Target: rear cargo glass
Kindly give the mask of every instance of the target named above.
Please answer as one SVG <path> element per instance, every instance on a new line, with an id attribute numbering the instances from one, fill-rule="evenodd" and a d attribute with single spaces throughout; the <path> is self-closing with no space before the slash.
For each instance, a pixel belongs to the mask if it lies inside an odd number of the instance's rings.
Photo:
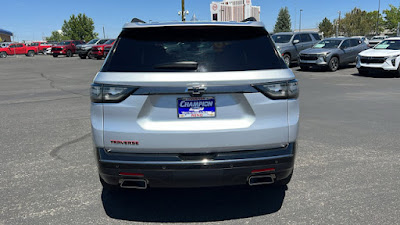
<path id="1" fill-rule="evenodd" d="M 276 50 L 272 41 L 264 28 L 246 27 L 195 26 L 191 27 L 186 26 L 178 27 L 138 28 L 124 29 L 118 39 L 113 50 L 102 68 L 102 72 L 188 72 L 186 71 L 199 72 L 237 71 L 254 70 L 277 69 L 287 68 L 283 61 Z M 190 63 L 191 67 L 178 67 L 186 62 Z M 158 65 L 178 65 L 176 66 L 160 66 Z"/>

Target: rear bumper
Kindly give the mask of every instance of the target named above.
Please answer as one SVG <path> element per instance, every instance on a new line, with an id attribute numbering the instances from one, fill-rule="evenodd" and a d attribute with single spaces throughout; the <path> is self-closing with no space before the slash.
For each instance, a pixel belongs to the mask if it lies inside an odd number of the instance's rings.
<path id="1" fill-rule="evenodd" d="M 273 149 L 250 151 L 245 151 L 218 153 L 201 155 L 197 154 L 192 155 L 172 154 L 137 154 L 115 153 L 107 153 L 103 148 L 97 148 L 96 151 L 99 173 L 102 179 L 107 183 L 113 185 L 119 185 L 125 179 L 137 178 L 144 179 L 148 182 L 148 187 L 203 187 L 237 185 L 245 185 L 251 175 L 265 175 L 274 174 L 277 180 L 281 180 L 287 178 L 293 171 L 296 148 L 296 143 L 291 143 L 285 147 Z M 267 171 L 252 173 L 253 170 L 269 169 Z M 140 174 L 138 175 L 119 175 L 123 173 Z"/>

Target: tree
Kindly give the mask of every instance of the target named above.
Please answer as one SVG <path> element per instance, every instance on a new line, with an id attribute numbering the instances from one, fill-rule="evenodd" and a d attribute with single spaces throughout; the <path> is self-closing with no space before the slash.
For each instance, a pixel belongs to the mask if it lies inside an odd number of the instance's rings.
<path id="1" fill-rule="evenodd" d="M 49 41 L 54 41 L 59 42 L 65 40 L 69 40 L 70 38 L 62 34 L 62 32 L 56 31 L 52 31 L 51 35 L 50 37 L 46 37 L 46 40 Z"/>
<path id="2" fill-rule="evenodd" d="M 377 11 L 367 12 L 358 8 L 354 8 L 351 12 L 345 14 L 345 16 L 340 22 L 340 31 L 343 32 L 349 36 L 364 36 L 373 33 L 375 33 L 377 17 L 378 13 Z M 382 26 L 379 26 L 377 31 L 382 30 Z"/>
<path id="3" fill-rule="evenodd" d="M 378 11 L 375 10 L 367 13 L 367 17 L 374 29 L 378 33 L 380 33 L 384 31 L 385 22 L 383 18 L 382 14 L 379 14 L 379 20 L 378 17 Z M 378 23 L 377 25 L 377 21 L 378 19 Z M 378 27 L 375 26 L 379 25 L 378 26 Z M 396 26 L 397 28 L 397 25 Z"/>
<path id="4" fill-rule="evenodd" d="M 290 32 L 291 30 L 291 21 L 289 12 L 287 7 L 285 7 L 280 9 L 276 23 L 274 29 L 274 33 L 283 32 Z"/>
<path id="5" fill-rule="evenodd" d="M 323 32 L 324 36 L 325 37 L 329 37 L 333 35 L 334 33 L 334 27 L 330 20 L 329 19 L 325 17 L 322 21 L 323 22 L 319 23 L 318 27 L 320 32 Z"/>
<path id="6" fill-rule="evenodd" d="M 97 37 L 98 33 L 94 32 L 94 28 L 95 29 L 93 20 L 85 15 L 86 14 L 81 14 L 81 13 L 77 15 L 79 16 L 71 15 L 69 21 L 64 20 L 64 23 L 62 27 L 63 34 L 64 34 L 74 40 L 83 40 L 88 41 L 92 39 Z"/>
<path id="7" fill-rule="evenodd" d="M 400 7 L 398 8 L 393 5 L 389 4 L 390 8 L 391 9 L 383 10 L 383 12 L 385 15 L 385 27 L 390 30 L 393 31 L 397 30 L 398 22 L 400 22 Z"/>

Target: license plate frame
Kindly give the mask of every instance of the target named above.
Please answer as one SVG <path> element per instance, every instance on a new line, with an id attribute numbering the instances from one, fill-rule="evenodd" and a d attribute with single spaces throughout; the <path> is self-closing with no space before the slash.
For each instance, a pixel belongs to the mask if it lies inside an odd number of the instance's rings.
<path id="1" fill-rule="evenodd" d="M 177 115 L 178 119 L 201 118 L 215 118 L 216 116 L 216 101 L 215 97 L 185 97 L 177 98 Z"/>

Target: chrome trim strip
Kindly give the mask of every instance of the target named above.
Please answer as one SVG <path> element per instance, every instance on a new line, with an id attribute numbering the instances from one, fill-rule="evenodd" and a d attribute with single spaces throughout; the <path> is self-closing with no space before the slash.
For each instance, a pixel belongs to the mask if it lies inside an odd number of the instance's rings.
<path id="1" fill-rule="evenodd" d="M 284 158 L 290 158 L 295 156 L 292 154 L 287 154 L 285 155 L 276 156 L 257 158 L 233 159 L 227 160 L 212 160 L 190 161 L 129 161 L 113 160 L 109 160 L 99 159 L 99 162 L 102 163 L 125 164 L 129 164 L 148 165 L 215 165 L 221 163 L 235 163 L 248 162 L 255 161 L 274 160 Z"/>

